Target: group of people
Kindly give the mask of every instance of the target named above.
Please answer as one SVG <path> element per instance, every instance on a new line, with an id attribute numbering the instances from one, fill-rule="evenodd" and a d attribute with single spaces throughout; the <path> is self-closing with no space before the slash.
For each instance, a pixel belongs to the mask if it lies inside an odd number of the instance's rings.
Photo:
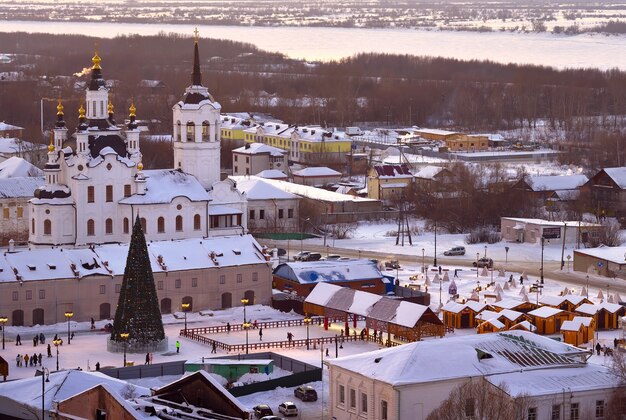
<path id="1" fill-rule="evenodd" d="M 16 357 L 16 366 L 19 367 L 37 366 L 37 365 L 41 366 L 42 364 L 43 355 L 40 352 L 39 354 L 33 353 L 32 356 L 25 354 L 24 355 L 18 354 Z"/>
<path id="2" fill-rule="evenodd" d="M 613 349 L 612 349 L 606 345 L 602 345 L 598 342 L 595 347 L 598 357 L 601 353 L 605 356 L 612 356 L 613 354 Z M 617 349 L 619 342 L 618 338 L 614 338 L 614 349 Z"/>

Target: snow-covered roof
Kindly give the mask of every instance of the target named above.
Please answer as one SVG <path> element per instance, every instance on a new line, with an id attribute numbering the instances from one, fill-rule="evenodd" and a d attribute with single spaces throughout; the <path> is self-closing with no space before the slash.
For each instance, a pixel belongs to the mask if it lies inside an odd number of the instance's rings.
<path id="1" fill-rule="evenodd" d="M 162 204 L 169 203 L 177 197 L 185 197 L 192 201 L 209 201 L 209 196 L 207 192 L 195 177 L 189 174 L 176 170 L 167 169 L 163 170 L 147 170 L 143 172 L 146 179 L 146 194 L 135 194 L 119 201 L 122 204 Z"/>
<path id="2" fill-rule="evenodd" d="M 273 179 L 263 179 L 264 181 L 284 191 L 304 197 L 312 199 L 316 199 L 331 202 L 344 202 L 348 201 L 355 202 L 374 202 L 378 200 L 357 197 L 350 195 L 337 193 L 319 188 Z M 254 176 L 233 176 L 229 177 L 238 183 L 242 180 L 247 179 L 262 179 Z"/>
<path id="3" fill-rule="evenodd" d="M 570 331 L 568 332 L 575 331 L 579 331 L 583 324 L 580 322 L 572 320 L 568 320 L 566 321 L 565 321 L 561 324 L 560 331 Z"/>
<path id="4" fill-rule="evenodd" d="M 532 332 L 536 331 L 536 327 L 533 324 L 526 320 L 524 320 L 512 326 L 511 326 L 510 330 L 515 330 L 521 328 L 522 328 L 528 331 Z"/>
<path id="5" fill-rule="evenodd" d="M 43 178 L 44 172 L 24 159 L 16 156 L 13 156 L 8 159 L 0 163 L 0 178 L 3 179 L 7 178 L 30 177 L 36 177 Z"/>
<path id="6" fill-rule="evenodd" d="M 330 168 L 326 167 L 308 167 L 294 172 L 293 173 L 294 176 L 307 177 L 322 177 L 341 176 L 341 173 Z"/>
<path id="7" fill-rule="evenodd" d="M 267 169 L 262 171 L 255 175 L 258 177 L 269 179 L 282 179 L 286 180 L 288 177 L 285 173 L 279 170 L 275 169 Z"/>
<path id="8" fill-rule="evenodd" d="M 488 381 L 496 386 L 505 388 L 507 393 L 513 397 L 531 397 L 560 394 L 566 389 L 568 393 L 595 390 L 606 390 L 620 386 L 619 379 L 605 367 L 594 364 L 589 364 L 579 367 L 552 369 L 528 370 L 494 375 L 485 377 Z"/>
<path id="9" fill-rule="evenodd" d="M 18 252 L 0 254 L 0 281 L 31 281 L 66 278 L 81 278 L 92 275 L 123 276 L 128 252 L 128 244 L 107 244 L 90 248 L 64 249 L 60 248 L 23 250 Z M 231 266 L 238 266 L 266 262 L 261 247 L 251 235 L 202 239 L 192 239 L 169 241 L 154 241 L 147 244 L 153 272 L 165 272 Z"/>
<path id="10" fill-rule="evenodd" d="M 431 134 L 438 135 L 447 136 L 455 134 L 458 134 L 458 132 L 451 131 L 439 129 L 420 128 L 416 128 L 416 132 L 420 134 Z"/>
<path id="11" fill-rule="evenodd" d="M 496 302 L 495 302 L 491 305 L 498 308 L 507 309 L 514 309 L 519 306 L 525 303 L 524 301 L 516 299 L 510 298 L 508 299 L 504 299 L 500 301 Z"/>
<path id="12" fill-rule="evenodd" d="M 626 264 L 626 246 L 614 247 L 601 246 L 596 248 L 580 249 L 576 249 L 574 252 L 574 259 L 576 256 L 576 254 L 581 254 L 590 256 L 611 262 L 617 264 L 623 265 Z"/>
<path id="13" fill-rule="evenodd" d="M 285 155 L 286 151 L 278 148 L 261 143 L 249 143 L 242 147 L 233 150 L 233 153 L 254 155 L 257 154 L 268 154 L 275 157 L 281 157 Z"/>
<path id="14" fill-rule="evenodd" d="M 377 265 L 377 264 L 369 260 L 355 259 L 356 260 L 339 261 L 335 260 L 331 261 L 289 262 L 278 265 L 274 271 L 275 275 L 305 284 L 324 282 L 344 282 L 373 279 L 381 279 L 383 275 Z"/>
<path id="15" fill-rule="evenodd" d="M 42 149 L 46 147 L 45 145 L 37 144 L 15 138 L 10 138 L 0 137 L 0 154 L 10 155 L 13 154 L 20 153 L 32 150 Z"/>
<path id="16" fill-rule="evenodd" d="M 3 122 L 0 122 L 0 131 L 18 130 L 22 130 L 25 128 L 14 125 Z"/>
<path id="17" fill-rule="evenodd" d="M 590 304 L 586 303 L 577 308 L 576 312 L 582 313 L 590 315 L 595 315 L 599 310 L 604 310 L 610 313 L 615 313 L 624 307 L 619 304 L 610 303 L 605 301 L 597 304 Z"/>
<path id="18" fill-rule="evenodd" d="M 499 330 L 501 330 L 505 328 L 505 325 L 500 321 L 496 318 L 490 318 L 483 322 L 477 327 L 481 328 L 479 327 L 484 324 L 489 324 L 493 326 L 495 328 Z"/>
<path id="19" fill-rule="evenodd" d="M 374 165 L 373 169 L 379 179 L 412 179 L 413 175 L 411 174 L 409 166 L 405 164 L 400 164 L 398 165 Z"/>
<path id="20" fill-rule="evenodd" d="M 295 127 L 292 134 L 300 139 L 310 142 L 316 142 L 351 141 L 349 136 L 347 136 L 344 132 L 336 131 L 330 131 L 323 128 L 319 126 L 303 126 Z"/>
<path id="21" fill-rule="evenodd" d="M 516 321 L 519 317 L 525 315 L 521 312 L 520 312 L 508 309 L 505 309 L 498 313 L 498 318 L 503 317 L 511 321 Z"/>
<path id="22" fill-rule="evenodd" d="M 576 295 L 568 294 L 570 295 L 558 296 L 553 296 L 545 295 L 540 298 L 539 301 L 541 304 L 553 306 L 559 306 L 565 302 L 569 302 L 573 305 L 578 305 L 587 298 L 584 296 Z"/>
<path id="23" fill-rule="evenodd" d="M 529 218 L 503 217 L 501 219 L 514 221 L 515 222 L 533 224 L 549 227 L 563 227 L 566 225 L 570 228 L 578 228 L 578 226 L 587 228 L 592 227 L 600 227 L 603 225 L 588 222 L 572 221 L 551 221 L 543 219 Z"/>
<path id="24" fill-rule="evenodd" d="M 626 189 L 626 167 L 616 167 L 612 168 L 604 168 L 604 172 L 622 189 Z"/>
<path id="25" fill-rule="evenodd" d="M 297 195 L 284 191 L 267 182 L 263 179 L 255 177 L 250 179 L 244 178 L 241 179 L 236 182 L 236 186 L 237 190 L 244 194 L 248 200 L 270 200 L 277 199 L 275 200 L 288 199 L 300 199 Z"/>
<path id="26" fill-rule="evenodd" d="M 542 191 L 565 190 L 574 190 L 585 184 L 589 179 L 584 175 L 557 175 L 553 176 L 547 175 L 534 175 L 527 178 L 528 185 L 531 186 L 533 191 Z"/>
<path id="27" fill-rule="evenodd" d="M 442 310 L 453 313 L 459 313 L 465 309 L 468 308 L 475 312 L 482 312 L 488 305 L 484 303 L 469 300 L 464 303 L 459 303 L 454 301 L 450 301 L 445 304 L 442 308 Z"/>
<path id="28" fill-rule="evenodd" d="M 22 177 L 2 179 L 0 173 L 0 198 L 23 198 L 34 197 L 34 191 L 45 183 L 45 177 Z"/>
<path id="29" fill-rule="evenodd" d="M 130 385 L 125 381 L 114 378 L 98 372 L 90 372 L 75 370 L 68 370 L 50 373 L 49 382 L 45 383 L 45 391 L 44 406 L 47 412 L 52 408 L 53 401 L 61 401 L 101 384 L 105 384 L 112 393 L 123 394 L 125 388 Z M 0 405 L 8 404 L 7 400 L 38 411 L 42 409 L 42 381 L 40 377 L 34 377 L 15 381 L 0 383 Z M 149 389 L 144 387 L 131 385 L 139 396 L 149 396 L 151 393 Z"/>
<path id="30" fill-rule="evenodd" d="M 509 331 L 499 333 L 471 335 L 415 342 L 392 348 L 327 360 L 327 364 L 350 370 L 366 377 L 371 378 L 396 386 L 423 383 L 448 379 L 472 377 L 503 373 L 516 372 L 526 368 L 531 368 L 546 373 L 559 370 L 567 366 L 585 366 L 576 357 L 582 352 L 575 347 L 524 331 Z"/>
<path id="31" fill-rule="evenodd" d="M 435 178 L 435 176 L 445 169 L 439 166 L 428 165 L 423 167 L 413 176 L 416 178 L 424 179 L 428 179 L 431 180 Z"/>
<path id="32" fill-rule="evenodd" d="M 555 308 L 548 306 L 543 306 L 528 312 L 528 315 L 537 317 L 542 318 L 549 318 L 563 312 L 563 310 Z"/>

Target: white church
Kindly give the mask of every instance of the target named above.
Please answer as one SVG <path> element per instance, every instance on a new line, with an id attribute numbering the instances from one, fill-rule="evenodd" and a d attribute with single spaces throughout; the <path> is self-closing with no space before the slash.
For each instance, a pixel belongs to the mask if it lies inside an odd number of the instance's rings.
<path id="1" fill-rule="evenodd" d="M 124 126 L 116 123 L 107 85 L 102 75 L 101 59 L 96 52 L 92 60 L 91 78 L 87 86 L 84 105 L 79 108 L 79 122 L 75 134 L 69 136 L 61 102 L 57 107 L 57 120 L 48 153 L 45 169 L 45 184 L 35 191 L 35 197 L 29 203 L 30 208 L 29 245 L 34 248 L 87 246 L 85 245 L 129 242 L 134 218 L 139 216 L 148 241 L 240 235 L 247 233 L 247 200 L 236 188 L 232 180 L 220 181 L 220 105 L 203 85 L 199 62 L 198 41 L 195 37 L 192 82 L 179 102 L 173 106 L 174 169 L 143 170 L 139 131 L 135 119 L 136 108 L 131 104 L 128 124 Z"/>

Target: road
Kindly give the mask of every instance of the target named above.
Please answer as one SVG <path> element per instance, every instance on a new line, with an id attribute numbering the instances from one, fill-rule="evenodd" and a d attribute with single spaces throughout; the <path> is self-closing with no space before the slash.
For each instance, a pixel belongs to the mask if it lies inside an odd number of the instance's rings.
<path id="1" fill-rule="evenodd" d="M 606 291 L 608 285 L 611 293 L 616 291 L 621 294 L 626 293 L 626 281 L 619 279 L 613 279 L 601 276 L 591 275 L 587 277 L 585 273 L 564 270 L 560 271 L 560 261 L 544 261 L 544 281 L 555 280 L 559 282 L 576 286 L 588 286 Z M 394 254 L 390 253 L 360 250 L 310 244 L 305 243 L 304 250 L 320 252 L 323 256 L 329 254 L 337 254 L 348 257 L 375 259 L 382 261 L 393 259 L 399 261 L 401 265 L 409 265 L 418 266 L 422 264 L 422 256 L 408 257 L 404 254 Z M 540 278 L 540 261 L 534 262 L 509 260 L 506 266 L 506 270 L 520 273 L 524 272 L 532 277 Z M 472 266 L 472 261 L 450 257 L 443 257 L 437 256 L 437 263 L 441 265 Z M 287 249 L 287 241 L 279 241 L 259 240 L 263 245 Z M 425 255 L 424 260 L 426 264 L 433 265 L 433 256 Z M 291 248 L 294 254 L 299 251 L 299 246 L 297 250 Z M 500 265 L 495 262 L 496 267 Z"/>

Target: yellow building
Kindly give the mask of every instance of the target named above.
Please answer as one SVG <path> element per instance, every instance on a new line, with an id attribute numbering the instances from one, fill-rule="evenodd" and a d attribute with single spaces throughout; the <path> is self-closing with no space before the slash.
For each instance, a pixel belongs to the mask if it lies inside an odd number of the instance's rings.
<path id="1" fill-rule="evenodd" d="M 257 125 L 257 124 L 250 120 L 232 116 L 225 115 L 221 115 L 221 122 L 220 126 L 221 132 L 221 139 L 226 140 L 243 141 L 245 137 L 244 130 L 251 128 Z"/>
<path id="2" fill-rule="evenodd" d="M 376 165 L 368 172 L 367 185 L 368 198 L 390 202 L 408 195 L 413 184 L 413 176 L 410 172 L 406 164 L 400 165 Z"/>

